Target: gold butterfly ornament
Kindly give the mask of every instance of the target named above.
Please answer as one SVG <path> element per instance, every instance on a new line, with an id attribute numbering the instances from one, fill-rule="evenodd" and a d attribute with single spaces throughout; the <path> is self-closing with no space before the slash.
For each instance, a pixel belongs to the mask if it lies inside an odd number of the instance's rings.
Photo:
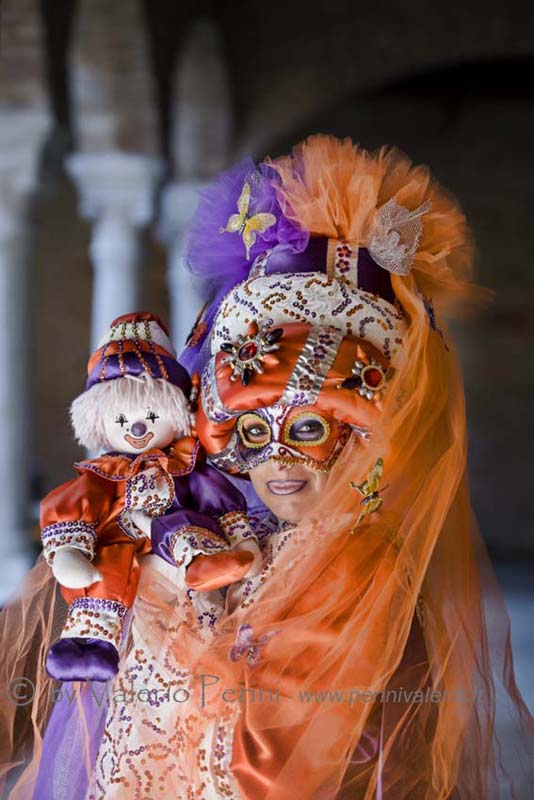
<path id="1" fill-rule="evenodd" d="M 379 510 L 382 505 L 382 501 L 381 493 L 387 486 L 380 489 L 380 481 L 382 477 L 383 469 L 383 459 L 379 458 L 369 472 L 365 481 L 360 484 L 350 481 L 351 488 L 356 489 L 362 496 L 360 503 L 362 509 L 355 525 L 351 532 L 353 534 L 362 520 Z"/>
<path id="2" fill-rule="evenodd" d="M 276 223 L 276 218 L 273 214 L 263 212 L 257 213 L 251 216 L 249 212 L 251 196 L 251 186 L 246 180 L 237 203 L 238 212 L 231 215 L 228 220 L 226 226 L 219 229 L 220 233 L 228 232 L 231 233 L 237 233 L 241 236 L 245 247 L 247 259 L 250 259 L 250 251 L 256 240 L 257 234 L 265 232 L 267 229 Z"/>

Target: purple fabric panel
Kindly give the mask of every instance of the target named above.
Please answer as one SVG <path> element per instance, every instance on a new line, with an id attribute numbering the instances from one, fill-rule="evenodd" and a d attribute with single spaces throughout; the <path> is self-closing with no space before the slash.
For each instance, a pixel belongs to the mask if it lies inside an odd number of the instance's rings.
<path id="1" fill-rule="evenodd" d="M 179 363 L 175 359 L 164 356 L 159 356 L 166 370 L 169 382 L 177 386 L 188 398 L 191 388 L 191 381 L 187 370 Z M 122 355 L 127 374 L 139 376 L 146 372 L 142 362 L 135 353 L 130 351 Z M 122 373 L 118 355 L 108 356 L 104 374 L 104 380 L 111 380 L 122 377 Z M 143 353 L 143 360 L 149 367 L 154 378 L 164 377 L 155 355 L 150 353 Z M 88 377 L 86 384 L 86 390 L 101 382 L 102 358 Z"/>
<path id="2" fill-rule="evenodd" d="M 152 521 L 151 530 L 152 552 L 158 555 L 170 564 L 175 564 L 170 545 L 171 538 L 175 532 L 185 525 L 205 528 L 221 537 L 221 541 L 224 541 L 219 527 L 215 521 L 207 515 L 193 510 L 182 508 L 169 513 Z"/>
<path id="3" fill-rule="evenodd" d="M 87 684 L 79 688 L 79 684 L 63 683 L 58 690 L 61 694 L 55 704 L 45 732 L 39 772 L 33 794 L 33 800 L 83 800 L 86 795 L 90 777 L 86 768 L 93 770 L 103 732 L 109 701 L 109 690 L 107 684 Z M 89 741 L 88 760 L 85 756 L 87 737 Z"/>
<path id="4" fill-rule="evenodd" d="M 305 249 L 301 252 L 295 252 L 289 248 L 285 247 L 277 247 L 270 254 L 266 269 L 267 274 L 282 273 L 319 272 L 326 273 L 326 266 L 328 243 L 329 238 L 318 236 L 316 237 L 311 237 Z"/>
<path id="5" fill-rule="evenodd" d="M 206 528 L 224 539 L 216 519 L 229 511 L 246 511 L 245 499 L 241 493 L 221 472 L 206 464 L 200 464 L 193 472 L 186 476 L 175 479 L 175 500 L 171 510 L 163 516 L 153 519 L 151 527 L 152 550 L 169 563 L 174 564 L 170 546 L 170 538 L 181 526 L 188 525 Z"/>
<path id="6" fill-rule="evenodd" d="M 206 463 L 200 465 L 188 476 L 190 480 L 189 487 L 195 508 L 211 517 L 218 517 L 232 511 L 246 511 L 245 499 L 239 490 L 228 480 L 224 474 Z"/>
<path id="7" fill-rule="evenodd" d="M 395 302 L 395 295 L 392 288 L 390 272 L 380 267 L 373 259 L 366 248 L 360 248 L 358 254 L 358 287 L 364 291 L 381 297 L 392 304 Z"/>

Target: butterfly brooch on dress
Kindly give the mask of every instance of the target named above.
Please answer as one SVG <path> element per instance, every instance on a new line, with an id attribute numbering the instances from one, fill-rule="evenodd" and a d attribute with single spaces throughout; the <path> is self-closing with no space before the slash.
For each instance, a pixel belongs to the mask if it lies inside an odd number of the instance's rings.
<path id="1" fill-rule="evenodd" d="M 350 481 L 351 488 L 355 489 L 363 496 L 359 504 L 363 507 L 351 533 L 354 533 L 362 520 L 379 510 L 382 505 L 382 501 L 381 493 L 387 486 L 380 488 L 380 481 L 382 477 L 383 469 L 383 459 L 379 458 L 369 472 L 366 480 L 360 484 Z"/>
<path id="2" fill-rule="evenodd" d="M 257 233 L 263 233 L 270 227 L 276 223 L 277 219 L 273 214 L 265 212 L 257 213 L 251 216 L 249 211 L 251 196 L 251 186 L 246 180 L 237 203 L 238 212 L 231 215 L 228 220 L 226 226 L 219 229 L 220 233 L 228 232 L 233 233 L 239 233 L 243 240 L 245 246 L 247 259 L 250 259 L 250 251 L 256 240 Z"/>
<path id="3" fill-rule="evenodd" d="M 241 624 L 238 629 L 235 643 L 232 647 L 229 653 L 229 659 L 233 662 L 237 662 L 246 656 L 246 662 L 249 667 L 254 667 L 258 665 L 261 659 L 262 651 L 272 637 L 276 635 L 279 631 L 271 631 L 255 639 L 252 627 L 248 624 Z"/>

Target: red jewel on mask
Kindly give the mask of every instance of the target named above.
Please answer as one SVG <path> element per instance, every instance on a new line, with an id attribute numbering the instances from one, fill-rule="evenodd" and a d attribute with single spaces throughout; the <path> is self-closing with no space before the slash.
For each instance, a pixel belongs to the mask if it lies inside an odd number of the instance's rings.
<path id="1" fill-rule="evenodd" d="M 257 354 L 259 349 L 257 344 L 253 342 L 249 342 L 241 347 L 238 351 L 237 356 L 239 360 L 244 361 L 249 361 L 253 359 Z"/>
<path id="2" fill-rule="evenodd" d="M 383 371 L 371 366 L 365 368 L 362 376 L 365 383 L 371 388 L 376 389 L 379 385 L 383 383 L 385 376 Z"/>
<path id="3" fill-rule="evenodd" d="M 265 325 L 260 328 L 257 323 L 253 321 L 250 325 L 246 336 L 239 335 L 236 342 L 226 342 L 221 345 L 221 350 L 229 355 L 222 360 L 222 364 L 229 364 L 232 368 L 231 382 L 240 378 L 243 385 L 248 385 L 255 373 L 260 374 L 264 372 L 264 366 L 277 363 L 277 359 L 269 354 L 279 349 L 278 340 L 283 336 L 283 328 L 270 329 Z"/>
<path id="4" fill-rule="evenodd" d="M 373 400 L 379 397 L 386 384 L 389 377 L 390 370 L 384 369 L 381 365 L 374 361 L 368 364 L 357 359 L 352 370 L 352 375 L 344 380 L 337 388 L 356 389 L 359 395 L 369 400 Z"/>

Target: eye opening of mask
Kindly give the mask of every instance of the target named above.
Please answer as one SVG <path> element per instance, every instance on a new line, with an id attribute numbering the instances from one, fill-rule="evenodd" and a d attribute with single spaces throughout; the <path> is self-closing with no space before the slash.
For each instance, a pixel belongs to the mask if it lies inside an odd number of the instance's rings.
<path id="1" fill-rule="evenodd" d="M 253 413 L 247 413 L 240 416 L 237 421 L 237 430 L 240 441 L 246 448 L 263 449 L 272 441 L 272 432 L 267 422 L 259 414 Z M 255 426 L 262 431 L 255 434 L 252 431 Z M 249 427 L 246 427 L 247 423 L 251 423 Z"/>
<path id="2" fill-rule="evenodd" d="M 327 419 L 315 412 L 302 412 L 291 419 L 288 431 L 284 436 L 284 443 L 301 447 L 316 447 L 324 443 L 329 439 L 331 432 L 331 426 Z M 306 424 L 312 422 L 311 430 L 305 431 L 304 428 Z M 299 423 L 301 426 L 299 430 Z"/>

